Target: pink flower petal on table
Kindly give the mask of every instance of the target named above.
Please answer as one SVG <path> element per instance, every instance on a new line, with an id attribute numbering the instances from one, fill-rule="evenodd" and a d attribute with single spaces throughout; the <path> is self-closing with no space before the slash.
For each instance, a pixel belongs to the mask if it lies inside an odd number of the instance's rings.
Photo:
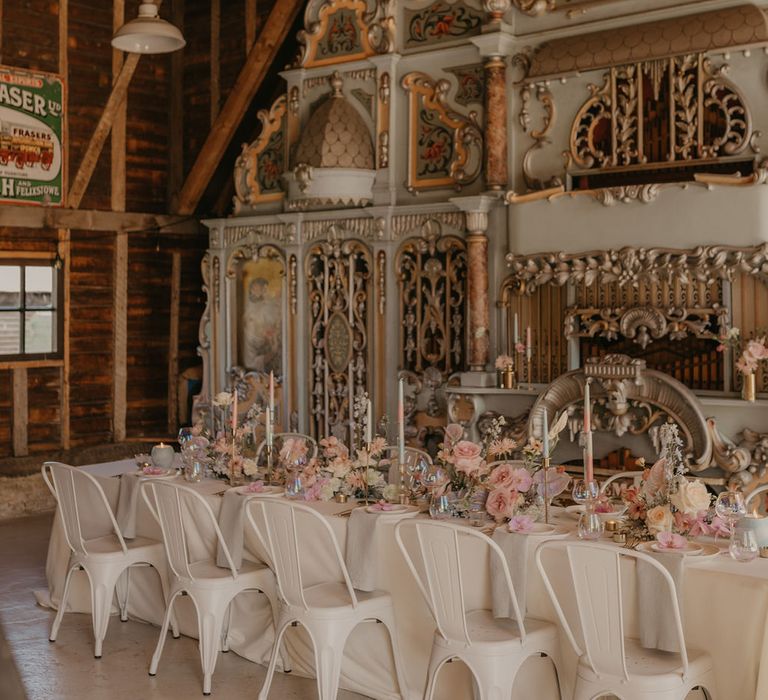
<path id="1" fill-rule="evenodd" d="M 510 532 L 523 533 L 529 532 L 533 529 L 534 521 L 529 515 L 514 515 L 510 520 L 507 527 Z"/>
<path id="2" fill-rule="evenodd" d="M 656 537 L 659 546 L 665 549 L 685 549 L 688 543 L 687 539 L 681 535 L 674 533 L 664 531 L 666 532 L 659 532 Z"/>

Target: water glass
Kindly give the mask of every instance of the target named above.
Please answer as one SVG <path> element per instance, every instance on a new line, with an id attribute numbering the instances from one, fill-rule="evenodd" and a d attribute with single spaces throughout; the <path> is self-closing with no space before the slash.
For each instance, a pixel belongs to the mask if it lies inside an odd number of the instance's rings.
<path id="1" fill-rule="evenodd" d="M 286 469 L 285 492 L 286 498 L 293 499 L 299 499 L 303 497 L 304 493 L 304 488 L 302 478 L 302 470 L 298 469 Z"/>
<path id="2" fill-rule="evenodd" d="M 184 456 L 183 463 L 183 472 L 185 480 L 189 482 L 196 483 L 201 481 L 204 475 L 206 464 L 205 460 L 194 454 Z"/>
<path id="3" fill-rule="evenodd" d="M 585 540 L 597 540 L 602 536 L 605 526 L 603 519 L 597 514 L 591 511 L 588 511 L 581 514 L 578 524 L 578 538 Z"/>
<path id="4" fill-rule="evenodd" d="M 759 551 L 754 531 L 750 528 L 737 526 L 733 532 L 729 547 L 730 554 L 733 559 L 740 562 L 749 562 L 755 559 L 758 555 Z"/>
<path id="5" fill-rule="evenodd" d="M 578 504 L 583 505 L 589 501 L 593 501 L 597 499 L 599 495 L 599 486 L 597 482 L 593 480 L 588 482 L 584 479 L 575 479 L 574 481 L 572 493 L 573 500 Z"/>
<path id="6" fill-rule="evenodd" d="M 449 494 L 444 493 L 439 495 L 433 493 L 429 508 L 430 517 L 439 520 L 443 520 L 452 518 L 454 514 L 454 509 L 452 501 Z"/>

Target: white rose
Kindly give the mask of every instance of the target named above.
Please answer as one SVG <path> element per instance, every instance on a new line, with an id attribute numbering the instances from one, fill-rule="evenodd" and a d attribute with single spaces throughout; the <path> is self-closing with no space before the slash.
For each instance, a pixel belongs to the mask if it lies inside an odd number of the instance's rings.
<path id="1" fill-rule="evenodd" d="M 334 496 L 334 489 L 330 483 L 326 483 L 320 488 L 319 497 L 321 501 L 330 501 Z"/>
<path id="2" fill-rule="evenodd" d="M 686 481 L 680 484 L 677 492 L 670 496 L 671 503 L 681 512 L 688 515 L 696 515 L 700 512 L 708 509 L 710 505 L 711 499 L 710 495 L 707 491 L 706 486 L 699 480 L 690 482 Z"/>
<path id="3" fill-rule="evenodd" d="M 649 530 L 653 534 L 671 531 L 673 522 L 673 516 L 668 506 L 659 505 L 647 511 L 646 520 L 646 524 Z"/>
<path id="4" fill-rule="evenodd" d="M 251 476 L 257 474 L 258 470 L 258 465 L 255 459 L 245 458 L 243 461 L 243 470 L 244 474 Z"/>
<path id="5" fill-rule="evenodd" d="M 229 406 L 232 401 L 232 394 L 224 391 L 219 393 L 214 397 L 213 402 L 214 405 L 220 407 L 225 407 Z"/>
<path id="6" fill-rule="evenodd" d="M 399 488 L 397 484 L 388 484 L 384 489 L 382 494 L 384 499 L 389 502 L 394 502 L 398 499 L 399 495 Z"/>

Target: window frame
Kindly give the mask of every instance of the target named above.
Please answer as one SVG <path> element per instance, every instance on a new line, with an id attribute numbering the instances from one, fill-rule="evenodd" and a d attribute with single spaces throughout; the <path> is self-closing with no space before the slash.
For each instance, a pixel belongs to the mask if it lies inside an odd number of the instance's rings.
<path id="1" fill-rule="evenodd" d="M 20 301 L 18 308 L 7 309 L 3 307 L 0 311 L 16 313 L 20 315 L 20 345 L 22 352 L 14 354 L 0 354 L 0 364 L 23 364 L 28 362 L 51 361 L 63 360 L 64 330 L 64 270 L 56 268 L 53 262 L 54 258 L 27 257 L 21 252 L 20 254 L 0 258 L 0 266 L 17 266 L 21 268 Z M 54 337 L 56 350 L 44 353 L 29 353 L 23 352 L 25 344 L 25 314 L 29 311 L 48 311 L 52 312 L 55 325 Z M 27 308 L 25 285 L 26 279 L 26 270 L 30 267 L 51 267 L 54 276 L 52 309 Z"/>

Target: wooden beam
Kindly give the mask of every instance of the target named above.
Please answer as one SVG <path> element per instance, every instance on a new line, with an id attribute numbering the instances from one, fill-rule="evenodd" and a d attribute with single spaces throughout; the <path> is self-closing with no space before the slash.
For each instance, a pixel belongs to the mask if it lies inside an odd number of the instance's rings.
<path id="1" fill-rule="evenodd" d="M 257 11 L 257 0 L 245 0 L 245 51 L 247 56 L 253 46 L 256 36 L 256 32 L 258 16 Z"/>
<path id="2" fill-rule="evenodd" d="M 210 53 L 209 57 L 210 75 L 210 120 L 211 128 L 214 124 L 219 113 L 221 96 L 220 81 L 220 43 L 221 11 L 220 0 L 211 0 L 210 35 Z"/>
<path id="3" fill-rule="evenodd" d="M 63 265 L 60 273 L 63 277 L 63 298 L 60 302 L 63 306 L 62 358 L 63 362 L 60 371 L 60 441 L 62 449 L 69 449 L 71 445 L 70 408 L 70 324 L 71 317 L 70 302 L 71 297 L 70 284 L 71 254 L 70 231 L 66 229 L 58 229 L 58 254 L 63 261 Z"/>
<path id="4" fill-rule="evenodd" d="M 111 183 L 110 194 L 112 211 L 125 211 L 126 201 L 126 138 L 127 100 L 123 99 L 115 111 L 111 134 Z M 124 0 L 113 0 L 113 33 L 124 24 Z M 112 49 L 112 77 L 114 86 L 119 76 L 124 62 L 124 51 Z"/>
<path id="5" fill-rule="evenodd" d="M 181 214 L 191 214 L 197 206 L 226 149 L 262 82 L 276 54 L 288 33 L 298 12 L 304 4 L 302 0 L 281 0 L 275 3 L 265 24 L 251 50 L 232 90 L 219 114 L 188 175 L 180 194 L 177 212 Z"/>
<path id="6" fill-rule="evenodd" d="M 169 106 L 168 116 L 169 132 L 169 148 L 167 201 L 172 211 L 176 209 L 179 192 L 183 184 L 184 172 L 184 130 L 178 126 L 184 123 L 184 101 L 183 97 L 184 75 L 184 54 L 182 49 L 171 54 Z M 172 22 L 183 32 L 184 22 L 184 0 L 173 0 L 171 7 Z"/>
<path id="7" fill-rule="evenodd" d="M 115 244 L 113 260 L 113 350 L 112 356 L 114 381 L 112 402 L 113 414 L 113 438 L 115 442 L 123 442 L 126 438 L 127 390 L 127 344 L 128 250 L 128 235 L 118 233 L 115 238 Z"/>
<path id="8" fill-rule="evenodd" d="M 178 429 L 178 388 L 179 366 L 179 322 L 181 278 L 181 256 L 180 252 L 173 252 L 172 257 L 170 309 L 169 347 L 168 360 L 168 431 L 172 436 Z"/>
<path id="9" fill-rule="evenodd" d="M 0 209 L 0 226 L 6 227 L 54 230 L 60 228 L 67 228 L 92 231 L 133 232 L 161 229 L 158 234 L 186 234 L 199 235 L 203 230 L 198 220 L 188 217 L 149 213 L 70 209 L 55 207 L 36 207 L 21 205 L 4 205 Z"/>
<path id="10" fill-rule="evenodd" d="M 15 367 L 12 372 L 13 418 L 13 428 L 12 439 L 14 456 L 26 456 L 28 452 L 28 435 L 27 431 L 28 417 L 28 380 L 26 367 Z"/>

